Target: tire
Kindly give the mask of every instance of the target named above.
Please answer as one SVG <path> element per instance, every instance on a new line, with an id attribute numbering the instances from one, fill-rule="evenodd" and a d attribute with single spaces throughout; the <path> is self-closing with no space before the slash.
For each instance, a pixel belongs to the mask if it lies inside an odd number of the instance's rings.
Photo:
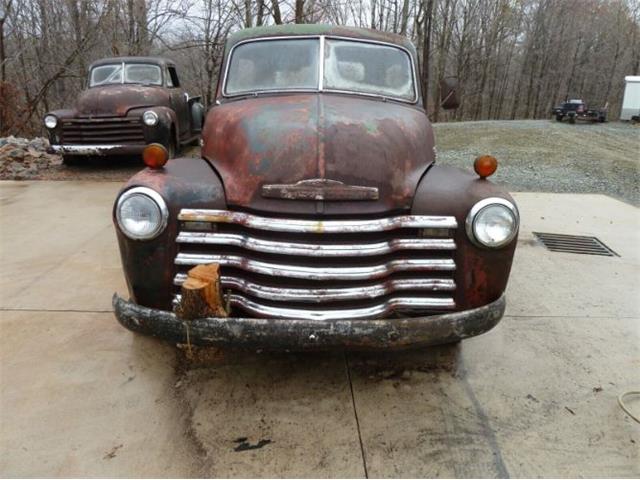
<path id="1" fill-rule="evenodd" d="M 575 124 L 576 122 L 576 117 L 574 116 L 569 116 L 569 123 L 571 124 Z"/>
<path id="2" fill-rule="evenodd" d="M 171 159 L 176 158 L 177 150 L 176 146 L 176 142 L 172 134 L 172 138 L 169 141 L 168 145 L 166 145 L 166 147 L 168 151 L 168 158 Z"/>
<path id="3" fill-rule="evenodd" d="M 598 118 L 598 122 L 601 123 L 605 123 L 606 119 L 604 116 L 599 116 Z"/>
<path id="4" fill-rule="evenodd" d="M 165 146 L 168 152 L 168 158 L 171 159 L 176 158 L 178 151 L 176 140 L 176 132 L 174 127 L 172 126 L 170 130 L 170 135 L 167 143 Z"/>
<path id="5" fill-rule="evenodd" d="M 204 119 L 204 107 L 201 103 L 197 102 L 191 106 L 191 125 L 193 133 L 201 132 L 203 127 Z"/>
<path id="6" fill-rule="evenodd" d="M 555 121 L 561 122 L 563 121 L 564 115 L 558 114 L 557 114 L 555 118 L 557 120 Z"/>

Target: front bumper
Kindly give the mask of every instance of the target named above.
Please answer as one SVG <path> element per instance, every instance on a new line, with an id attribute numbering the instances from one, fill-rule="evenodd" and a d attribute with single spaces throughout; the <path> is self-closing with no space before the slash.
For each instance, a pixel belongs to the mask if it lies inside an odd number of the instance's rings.
<path id="1" fill-rule="evenodd" d="M 201 346 L 233 346 L 274 350 L 319 350 L 342 349 L 365 350 L 395 350 L 449 343 L 484 333 L 494 327 L 503 316 L 506 304 L 504 293 L 498 300 L 481 307 L 464 311 L 431 316 L 393 319 L 357 320 L 346 319 L 325 321 L 298 319 L 222 318 L 212 317 L 186 321 L 180 319 L 172 312 L 144 307 L 123 299 L 114 293 L 113 305 L 116 318 L 127 329 L 177 343 L 189 343 Z"/>
<path id="2" fill-rule="evenodd" d="M 51 145 L 49 149 L 49 153 L 55 153 L 63 155 L 101 156 L 114 155 L 129 155 L 140 154 L 146 146 L 145 144 L 135 145 L 109 144 L 103 144 L 99 145 Z"/>

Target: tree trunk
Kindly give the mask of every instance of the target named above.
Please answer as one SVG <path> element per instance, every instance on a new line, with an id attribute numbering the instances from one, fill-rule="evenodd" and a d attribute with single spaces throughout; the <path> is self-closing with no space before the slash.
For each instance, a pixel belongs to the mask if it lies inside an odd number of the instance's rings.
<path id="1" fill-rule="evenodd" d="M 0 21 L 0 80 L 2 83 L 6 83 L 6 59 L 5 40 L 4 25 L 6 20 L 10 13 L 12 5 L 12 0 L 9 0 L 4 7 Z"/>
<path id="2" fill-rule="evenodd" d="M 257 9 L 256 26 L 262 26 L 263 24 L 264 8 L 264 0 L 257 0 Z"/>
<path id="3" fill-rule="evenodd" d="M 402 14 L 400 32 L 401 35 L 406 35 L 407 31 L 408 22 L 409 10 L 409 0 L 404 0 L 402 10 Z"/>
<path id="4" fill-rule="evenodd" d="M 423 101 L 423 105 L 426 112 L 428 106 L 429 78 L 431 38 L 433 9 L 435 0 L 423 0 L 426 1 L 424 24 L 424 30 L 422 60 L 422 70 L 421 81 L 422 91 L 424 96 Z"/>
<path id="5" fill-rule="evenodd" d="M 219 271 L 219 265 L 215 264 L 199 265 L 190 270 L 187 278 L 181 287 L 181 300 L 179 305 L 176 309 L 176 313 L 181 319 L 190 320 L 214 316 L 219 317 L 226 317 L 227 313 L 223 304 L 223 300 L 220 288 Z"/>
<path id="6" fill-rule="evenodd" d="M 295 5 L 295 23 L 298 24 L 305 23 L 304 20 L 304 0 L 296 0 Z"/>
<path id="7" fill-rule="evenodd" d="M 282 18 L 280 9 L 279 2 L 278 0 L 272 0 L 273 12 L 273 16 L 275 24 L 280 25 L 282 24 Z"/>
<path id="8" fill-rule="evenodd" d="M 244 7 L 245 15 L 245 28 L 251 28 L 252 26 L 251 2 L 251 0 L 245 0 L 244 3 L 245 9 Z"/>

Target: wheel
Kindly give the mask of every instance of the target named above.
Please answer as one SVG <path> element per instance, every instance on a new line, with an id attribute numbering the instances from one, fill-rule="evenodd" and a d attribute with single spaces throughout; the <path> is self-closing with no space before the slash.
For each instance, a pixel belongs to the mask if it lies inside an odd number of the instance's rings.
<path id="1" fill-rule="evenodd" d="M 166 146 L 168 151 L 168 158 L 171 159 L 175 158 L 176 156 L 177 151 L 176 144 L 175 140 L 173 138 L 168 142 L 170 143 Z"/>
<path id="2" fill-rule="evenodd" d="M 177 153 L 178 153 L 178 150 L 176 142 L 176 134 L 175 129 L 172 125 L 170 132 L 170 138 L 168 139 L 168 143 L 164 146 L 167 148 L 168 152 L 168 158 L 170 159 L 175 158 Z"/>
<path id="3" fill-rule="evenodd" d="M 556 121 L 561 122 L 562 122 L 564 116 L 561 114 L 557 114 L 555 118 L 556 118 Z"/>
<path id="4" fill-rule="evenodd" d="M 601 123 L 605 123 L 606 119 L 604 116 L 599 116 L 598 118 L 598 122 Z"/>
<path id="5" fill-rule="evenodd" d="M 571 124 L 575 124 L 576 122 L 576 117 L 574 116 L 569 116 L 569 123 Z"/>
<path id="6" fill-rule="evenodd" d="M 197 102 L 191 106 L 191 122 L 192 132 L 201 132 L 203 127 L 204 119 L 204 107 L 201 103 Z"/>

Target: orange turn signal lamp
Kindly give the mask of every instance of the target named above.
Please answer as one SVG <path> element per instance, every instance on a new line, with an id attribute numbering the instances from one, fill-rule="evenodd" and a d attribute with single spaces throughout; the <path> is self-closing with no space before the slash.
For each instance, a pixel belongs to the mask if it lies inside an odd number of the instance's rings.
<path id="1" fill-rule="evenodd" d="M 474 162 L 474 169 L 477 174 L 483 179 L 488 177 L 494 174 L 497 169 L 498 163 L 496 158 L 490 155 L 484 155 L 476 158 Z"/>
<path id="2" fill-rule="evenodd" d="M 158 143 L 152 143 L 145 147 L 142 153 L 144 164 L 153 169 L 160 169 L 167 163 L 169 156 L 168 150 L 162 145 Z"/>

